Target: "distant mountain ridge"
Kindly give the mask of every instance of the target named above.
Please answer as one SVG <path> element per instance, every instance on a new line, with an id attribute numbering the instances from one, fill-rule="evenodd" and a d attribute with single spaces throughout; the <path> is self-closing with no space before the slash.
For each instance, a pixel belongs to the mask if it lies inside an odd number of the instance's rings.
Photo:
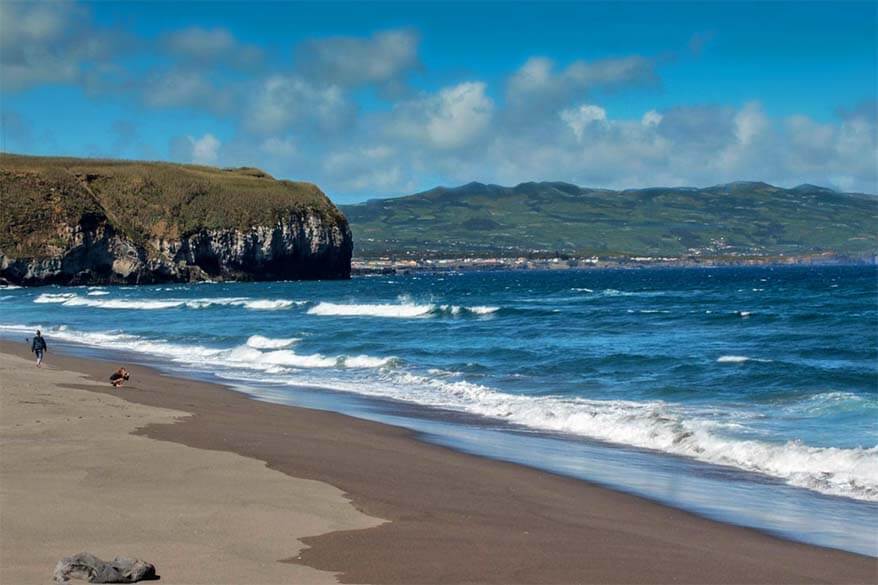
<path id="1" fill-rule="evenodd" d="M 760 182 L 742 181 L 702 188 L 685 187 L 614 190 L 587 188 L 563 182 L 527 182 L 511 187 L 474 182 L 454 188 L 440 187 L 405 197 L 372 200 L 359 204 L 340 206 L 350 223 L 354 236 L 356 257 L 366 258 L 390 255 L 436 256 L 550 254 L 641 256 L 663 256 L 790 255 L 829 252 L 862 256 L 878 252 L 878 196 L 837 192 L 828 188 L 805 184 L 787 189 Z"/>

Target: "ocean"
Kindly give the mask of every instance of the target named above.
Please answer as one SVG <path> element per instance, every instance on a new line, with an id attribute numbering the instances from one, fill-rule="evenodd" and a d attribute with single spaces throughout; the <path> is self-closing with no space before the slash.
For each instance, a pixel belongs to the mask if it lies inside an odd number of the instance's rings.
<path id="1" fill-rule="evenodd" d="M 129 363 L 146 363 L 179 375 L 224 382 L 259 399 L 331 410 L 412 428 L 425 440 L 602 484 L 704 515 L 812 543 L 878 556 L 878 272 L 875 267 L 752 268 L 516 271 L 371 276 L 331 282 L 216 283 L 105 287 L 0 288 L 0 336 L 23 342 L 39 326 L 50 344 L 85 356 L 121 351 Z"/>

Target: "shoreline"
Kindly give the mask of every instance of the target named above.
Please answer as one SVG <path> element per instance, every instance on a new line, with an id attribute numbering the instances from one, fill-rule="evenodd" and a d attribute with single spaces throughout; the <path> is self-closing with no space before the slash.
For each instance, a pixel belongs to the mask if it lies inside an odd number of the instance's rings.
<path id="1" fill-rule="evenodd" d="M 372 259 L 354 259 L 349 280 L 355 278 L 401 275 L 507 272 L 583 272 L 606 271 L 671 270 L 744 269 L 868 268 L 878 266 L 878 255 L 864 259 L 832 260 L 790 256 L 782 260 L 747 259 L 728 261 L 709 257 L 688 261 L 605 261 L 568 265 L 566 260 L 555 258 L 527 260 L 524 266 L 511 261 L 481 263 L 483 259 L 479 257 L 467 257 L 447 259 L 421 259 L 409 261 L 388 261 Z M 270 283 L 275 282 L 313 282 L 317 280 L 237 280 L 233 279 L 173 280 L 160 280 L 149 282 L 102 281 L 98 280 L 79 282 L 75 284 L 55 282 L 20 283 L 0 277 L 0 291 L 5 287 L 31 289 L 58 286 L 81 287 L 91 286 L 110 287 L 128 287 L 197 284 Z"/>
<path id="2" fill-rule="evenodd" d="M 476 256 L 444 258 L 416 258 L 392 260 L 381 258 L 354 258 L 352 262 L 352 276 L 364 276 L 410 274 L 435 274 L 461 272 L 531 271 L 593 271 L 616 270 L 681 269 L 783 268 L 862 267 L 875 266 L 878 259 L 873 255 L 858 257 L 823 255 L 805 255 L 782 257 L 704 257 L 672 258 L 615 258 L 611 259 L 555 257 L 537 258 L 485 258 Z"/>
<path id="3" fill-rule="evenodd" d="M 49 367 L 36 371 L 31 360 L 0 352 L 0 537 L 0 583 L 45 583 L 51 580 L 53 567 L 62 557 L 86 551 L 108 561 L 116 556 L 137 557 L 154 564 L 161 579 L 173 583 L 277 583 L 281 582 L 336 583 L 335 575 L 306 567 L 278 564 L 277 559 L 302 550 L 301 538 L 344 528 L 364 528 L 382 523 L 357 512 L 340 491 L 326 484 L 293 478 L 265 467 L 262 462 L 228 452 L 207 452 L 171 442 L 160 442 L 135 434 L 140 427 L 173 425 L 191 415 L 187 412 L 141 405 L 94 390 L 104 386 L 73 370 Z"/>
<path id="4" fill-rule="evenodd" d="M 187 412 L 191 415 L 172 424 L 148 425 L 134 434 L 209 451 L 225 451 L 266 462 L 268 468 L 295 478 L 316 480 L 339 488 L 361 513 L 390 521 L 374 528 L 333 532 L 301 539 L 310 548 L 288 562 L 337 573 L 342 582 L 498 582 L 690 582 L 694 583 L 871 582 L 878 576 L 875 558 L 789 541 L 753 530 L 710 520 L 631 495 L 519 465 L 470 455 L 418 440 L 412 431 L 328 412 L 261 402 L 221 385 L 172 377 L 137 365 L 131 385 L 114 392 L 108 385 L 84 387 L 91 392 L 115 395 L 135 404 Z M 102 382 L 111 367 L 106 361 L 49 354 L 50 367 L 82 372 Z M 28 356 L 25 346 L 2 340 L 0 353 Z"/>

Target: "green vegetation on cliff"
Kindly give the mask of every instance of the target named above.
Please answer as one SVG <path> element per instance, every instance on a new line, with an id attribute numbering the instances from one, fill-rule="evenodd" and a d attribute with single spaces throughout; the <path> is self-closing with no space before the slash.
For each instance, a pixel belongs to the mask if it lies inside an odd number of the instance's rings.
<path id="1" fill-rule="evenodd" d="M 344 217 L 324 194 L 313 184 L 275 179 L 260 170 L 251 168 L 224 169 L 202 166 L 152 162 L 23 156 L 0 153 L 0 251 L 12 256 L 42 257 L 52 255 L 63 242 L 59 240 L 59 228 L 106 222 L 137 245 L 154 238 L 176 240 L 204 229 L 236 228 L 243 231 L 257 225 L 274 225 L 283 218 L 299 212 L 315 214 L 328 224 L 344 225 Z"/>
<path id="2" fill-rule="evenodd" d="M 355 256 L 364 258 L 407 254 L 440 256 L 550 254 L 649 256 L 806 254 L 822 251 L 859 255 L 878 253 L 878 198 L 870 195 L 840 193 L 811 185 L 785 189 L 758 182 L 740 182 L 706 188 L 655 188 L 618 191 L 584 188 L 560 182 L 543 182 L 507 187 L 474 183 L 455 188 L 439 188 L 407 197 L 373 200 L 362 204 L 342 206 L 354 234 Z"/>

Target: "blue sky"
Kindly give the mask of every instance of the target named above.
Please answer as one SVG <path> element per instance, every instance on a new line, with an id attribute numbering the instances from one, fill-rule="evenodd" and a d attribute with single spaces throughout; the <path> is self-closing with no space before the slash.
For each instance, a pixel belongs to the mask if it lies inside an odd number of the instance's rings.
<path id="1" fill-rule="evenodd" d="M 562 180 L 590 186 L 706 185 L 735 180 L 762 180 L 789 186 L 808 181 L 846 190 L 876 192 L 876 72 L 878 16 L 875 2 L 531 3 L 434 3 L 34 2 L 3 2 L 0 6 L 0 101 L 2 149 L 12 152 L 156 159 L 230 166 L 257 165 L 280 177 L 314 181 L 338 201 L 354 201 L 476 180 L 509 184 L 532 180 Z"/>

